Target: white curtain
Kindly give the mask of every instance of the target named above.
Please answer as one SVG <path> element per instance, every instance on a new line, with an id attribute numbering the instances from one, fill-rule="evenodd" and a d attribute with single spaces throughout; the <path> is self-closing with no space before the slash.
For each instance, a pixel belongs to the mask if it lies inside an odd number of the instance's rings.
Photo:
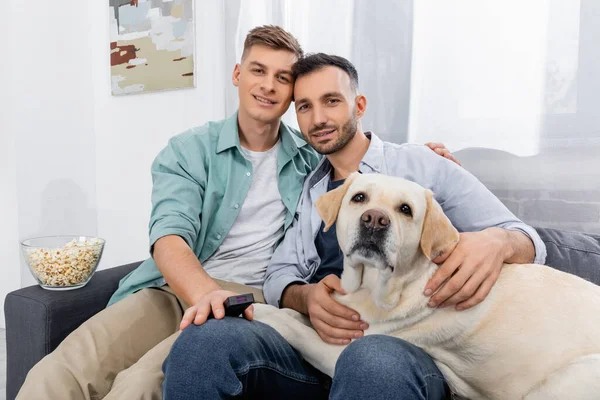
<path id="1" fill-rule="evenodd" d="M 257 25 L 274 24 L 281 26 L 296 36 L 307 53 L 323 52 L 342 56 L 351 60 L 358 69 L 361 89 L 368 97 L 369 111 L 363 120 L 364 126 L 390 140 L 404 141 L 407 137 L 412 35 L 412 1 L 320 0 L 228 0 L 224 2 L 226 33 L 235 32 L 233 37 L 227 37 L 228 60 L 233 63 L 240 58 L 244 39 L 248 31 Z M 228 80 L 227 85 L 227 114 L 237 109 L 237 93 Z M 295 111 L 291 107 L 284 117 L 284 122 L 297 127 Z"/>
<path id="2" fill-rule="evenodd" d="M 600 233 L 600 161 L 597 157 L 600 143 L 600 2 L 592 0 L 504 0 L 468 0 L 449 2 L 415 1 L 409 127 L 410 142 L 442 141 L 456 152 L 466 168 L 477 176 L 518 216 L 532 225 Z"/>
<path id="3" fill-rule="evenodd" d="M 505 0 L 467 0 L 447 2 L 428 0 L 327 0 L 223 0 L 223 39 L 225 65 L 232 68 L 241 55 L 244 37 L 251 28 L 264 24 L 277 24 L 292 32 L 300 41 L 306 52 L 325 52 L 348 57 L 358 68 L 361 90 L 368 98 L 368 110 L 363 120 L 363 127 L 392 142 L 412 142 L 441 141 L 457 154 L 464 166 L 481 180 L 518 216 L 532 225 L 568 229 L 600 234 L 600 162 L 595 158 L 600 149 L 600 3 L 594 0 Z M 237 109 L 237 94 L 231 83 L 229 70 L 224 81 L 226 115 Z M 288 124 L 296 125 L 293 106 L 283 118 Z"/>
<path id="4" fill-rule="evenodd" d="M 545 117 L 578 115 L 578 72 L 580 41 L 580 20 L 581 6 L 579 0 L 531 0 L 526 2 L 515 0 L 466 0 L 458 2 L 435 2 L 427 0 L 415 2 L 413 68 L 411 83 L 410 141 L 434 140 L 442 135 L 450 147 L 457 149 L 472 147 L 488 147 L 526 156 L 537 155 L 545 145 Z M 597 52 L 592 47 L 582 51 Z M 570 132 L 565 132 L 565 138 L 569 138 Z"/>

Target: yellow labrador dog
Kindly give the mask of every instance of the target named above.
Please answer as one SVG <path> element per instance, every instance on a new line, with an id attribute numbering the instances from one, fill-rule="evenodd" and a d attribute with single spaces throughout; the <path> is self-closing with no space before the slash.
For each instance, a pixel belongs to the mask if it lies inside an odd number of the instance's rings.
<path id="1" fill-rule="evenodd" d="M 459 235 L 429 191 L 412 182 L 379 174 L 362 175 L 355 173 L 348 178 L 343 186 L 322 196 L 317 203 L 318 210 L 328 229 L 337 219 L 337 234 L 340 247 L 345 256 L 341 282 L 348 295 L 335 295 L 337 301 L 357 310 L 370 327 L 364 334 L 385 334 L 403 339 L 420 347 L 429 353 L 447 379 L 452 390 L 460 396 L 472 399 L 542 400 L 559 399 L 600 399 L 600 288 L 580 278 L 540 265 L 505 265 L 499 279 L 485 301 L 470 309 L 461 312 L 450 308 L 431 309 L 427 305 L 429 298 L 423 295 L 424 287 L 438 266 L 430 260 L 457 243 Z M 255 318 L 274 327 L 311 363 L 332 377 L 337 359 L 346 346 L 331 345 L 322 341 L 306 317 L 292 310 L 256 304 Z"/>

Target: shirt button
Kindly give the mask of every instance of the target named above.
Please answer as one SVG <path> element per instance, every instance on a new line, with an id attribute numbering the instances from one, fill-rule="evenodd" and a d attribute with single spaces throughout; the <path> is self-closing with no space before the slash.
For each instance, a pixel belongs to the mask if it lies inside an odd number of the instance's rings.
<path id="1" fill-rule="evenodd" d="M 217 239 L 221 239 L 222 235 L 221 237 L 221 234 L 218 234 L 216 235 Z"/>
<path id="2" fill-rule="evenodd" d="M 240 208 L 239 207 L 239 204 L 235 204 L 234 207 L 236 209 Z"/>
<path id="3" fill-rule="evenodd" d="M 247 171 L 246 176 L 250 177 L 252 175 L 250 174 L 252 173 L 248 172 Z"/>

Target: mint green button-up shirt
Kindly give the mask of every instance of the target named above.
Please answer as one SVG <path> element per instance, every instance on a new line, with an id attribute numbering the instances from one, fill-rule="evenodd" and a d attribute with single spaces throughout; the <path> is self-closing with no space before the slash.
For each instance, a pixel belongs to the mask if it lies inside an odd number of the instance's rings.
<path id="1" fill-rule="evenodd" d="M 241 208 L 252 182 L 253 164 L 245 158 L 241 150 L 238 132 L 237 112 L 231 117 L 222 121 L 208 123 L 200 127 L 194 128 L 172 138 L 155 159 L 151 169 L 153 181 L 152 200 L 152 210 L 149 227 L 150 249 L 159 238 L 168 235 L 178 235 L 184 239 L 202 263 L 214 253 L 231 228 Z M 279 129 L 281 141 L 277 163 L 277 184 L 283 202 L 287 210 L 284 229 L 288 228 L 293 221 L 304 179 L 319 162 L 319 155 L 300 137 L 300 133 L 282 123 Z M 110 305 L 143 288 L 162 286 L 165 282 L 153 259 L 149 258 L 136 269 L 122 279 L 117 290 L 109 301 Z"/>

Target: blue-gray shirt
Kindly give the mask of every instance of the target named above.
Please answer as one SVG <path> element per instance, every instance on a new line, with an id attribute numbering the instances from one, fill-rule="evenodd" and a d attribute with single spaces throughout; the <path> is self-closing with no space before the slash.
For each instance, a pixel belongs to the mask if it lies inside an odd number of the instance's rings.
<path id="1" fill-rule="evenodd" d="M 417 183 L 433 191 L 434 196 L 454 226 L 461 232 L 469 232 L 480 231 L 489 227 L 499 227 L 509 230 L 518 230 L 530 237 L 535 247 L 535 263 L 543 264 L 546 256 L 546 247 L 535 230 L 518 219 L 475 177 L 463 168 L 433 152 L 426 146 L 410 144 L 399 145 L 381 141 L 376 135 L 367 133 L 372 140 L 367 152 L 361 161 L 359 168 L 362 173 L 380 173 L 404 178 Z M 263 289 L 266 301 L 279 307 L 283 290 L 293 282 L 308 283 L 322 263 L 314 242 L 322 222 L 314 206 L 317 199 L 326 192 L 330 181 L 332 166 L 324 157 L 317 167 L 306 179 L 292 226 L 287 231 L 284 239 L 275 252 L 267 269 L 267 274 Z"/>

